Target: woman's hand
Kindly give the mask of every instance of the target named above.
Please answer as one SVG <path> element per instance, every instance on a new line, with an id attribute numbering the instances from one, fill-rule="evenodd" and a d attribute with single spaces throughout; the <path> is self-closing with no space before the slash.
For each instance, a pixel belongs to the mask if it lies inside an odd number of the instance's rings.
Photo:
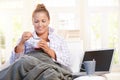
<path id="1" fill-rule="evenodd" d="M 56 56 L 54 50 L 53 50 L 49 47 L 47 42 L 45 40 L 41 39 L 38 43 L 38 48 L 42 48 L 40 49 L 44 50 L 45 54 L 46 53 L 51 57 L 55 59 L 56 59 Z"/>
<path id="2" fill-rule="evenodd" d="M 25 41 L 27 41 L 31 36 L 32 38 L 32 33 L 30 32 L 24 32 L 22 35 L 21 43 L 23 43 L 24 45 Z"/>
<path id="3" fill-rule="evenodd" d="M 31 36 L 32 38 L 32 33 L 30 32 L 25 32 L 22 34 L 22 38 L 20 42 L 15 48 L 15 52 L 18 53 L 22 53 L 24 50 L 24 45 L 25 41 L 27 41 Z"/>

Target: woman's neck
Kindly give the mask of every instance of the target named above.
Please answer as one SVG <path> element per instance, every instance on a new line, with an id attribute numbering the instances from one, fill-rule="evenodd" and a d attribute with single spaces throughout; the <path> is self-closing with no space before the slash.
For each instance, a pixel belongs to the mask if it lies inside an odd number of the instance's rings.
<path id="1" fill-rule="evenodd" d="M 50 33 L 46 32 L 42 34 L 38 34 L 38 38 L 39 37 L 48 42 L 49 41 L 48 36 L 48 34 Z"/>

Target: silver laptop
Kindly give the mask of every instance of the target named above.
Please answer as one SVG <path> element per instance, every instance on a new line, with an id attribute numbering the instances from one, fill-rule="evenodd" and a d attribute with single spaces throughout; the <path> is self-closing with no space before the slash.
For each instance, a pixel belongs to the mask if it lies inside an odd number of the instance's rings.
<path id="1" fill-rule="evenodd" d="M 105 50 L 100 50 L 86 51 L 85 52 L 82 63 L 83 61 L 87 61 L 95 59 L 96 62 L 95 75 L 102 75 L 110 72 L 110 68 L 111 68 L 112 61 L 114 50 L 115 49 L 103 49 Z M 85 69 L 83 63 L 81 66 L 80 73 L 78 74 L 82 75 L 86 75 L 86 73 L 84 69 Z"/>

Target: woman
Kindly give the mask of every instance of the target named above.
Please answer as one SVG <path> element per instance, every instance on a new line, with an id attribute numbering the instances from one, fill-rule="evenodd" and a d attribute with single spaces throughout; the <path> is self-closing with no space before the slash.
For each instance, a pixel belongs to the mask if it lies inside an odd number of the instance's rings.
<path id="1" fill-rule="evenodd" d="M 71 80 L 73 78 L 69 77 L 65 77 L 65 76 L 67 73 L 70 77 L 71 75 L 69 69 L 70 63 L 69 52 L 66 44 L 64 40 L 55 34 L 53 29 L 50 26 L 49 28 L 50 18 L 49 13 L 48 11 L 43 4 L 38 4 L 32 15 L 32 21 L 34 26 L 34 30 L 36 30 L 32 33 L 30 32 L 24 32 L 20 40 L 14 49 L 14 50 L 12 53 L 10 60 L 11 66 L 1 72 L 0 73 L 0 80 L 19 80 L 34 80 L 32 79 L 39 80 L 43 80 L 41 79 L 48 80 L 53 80 L 54 77 L 54 80 Z M 53 67 L 56 68 L 56 65 L 58 70 L 63 73 L 63 79 L 61 76 L 55 76 L 56 72 L 52 76 L 48 77 L 44 77 L 50 73 L 51 70 L 48 70 L 48 66 L 50 69 L 52 63 L 52 70 L 53 68 Z M 39 76 L 40 73 L 36 73 L 36 71 L 41 72 L 43 69 L 47 70 L 45 73 L 43 73 L 42 74 L 42 78 L 41 75 Z M 34 71 L 37 75 L 37 77 L 31 77 Z M 39 68 L 35 66 L 39 66 L 38 65 L 38 63 L 40 68 Z M 11 79 L 6 78 L 7 76 Z M 56 70 L 54 69 L 53 73 Z M 43 56 L 44 58 L 40 57 Z M 61 67 L 62 69 L 58 68 Z M 50 66 L 48 65 L 49 63 L 50 65 Z M 45 75 L 43 77 L 43 74 Z M 12 74 L 9 73 L 11 72 Z M 42 63 L 42 67 L 41 65 Z M 45 68 L 46 66 L 47 68 Z M 66 68 L 66 72 L 65 70 Z M 61 77 L 61 79 L 59 78 Z"/>

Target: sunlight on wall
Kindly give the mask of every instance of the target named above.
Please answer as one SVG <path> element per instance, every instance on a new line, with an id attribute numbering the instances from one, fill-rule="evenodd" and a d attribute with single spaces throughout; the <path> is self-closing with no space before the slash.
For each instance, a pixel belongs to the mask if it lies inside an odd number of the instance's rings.
<path id="1" fill-rule="evenodd" d="M 40 0 L 40 2 L 45 4 L 46 6 L 53 7 L 73 7 L 77 4 L 75 4 L 75 0 Z"/>
<path id="2" fill-rule="evenodd" d="M 88 0 L 88 6 L 91 6 L 96 7 L 94 6 L 98 7 L 102 6 L 101 7 L 105 6 L 103 7 L 114 6 L 119 6 L 119 0 Z"/>
<path id="3" fill-rule="evenodd" d="M 22 8 L 23 8 L 23 1 L 22 0 L 20 1 L 21 0 L 17 1 L 19 0 L 14 1 L 10 1 L 4 0 L 6 1 L 0 1 L 0 8 L 2 9 L 6 9 L 4 8 L 8 9 L 6 8 L 10 9 L 14 9 L 17 8 L 15 9 Z M 6 7 L 6 5 L 7 5 L 7 6 Z"/>

